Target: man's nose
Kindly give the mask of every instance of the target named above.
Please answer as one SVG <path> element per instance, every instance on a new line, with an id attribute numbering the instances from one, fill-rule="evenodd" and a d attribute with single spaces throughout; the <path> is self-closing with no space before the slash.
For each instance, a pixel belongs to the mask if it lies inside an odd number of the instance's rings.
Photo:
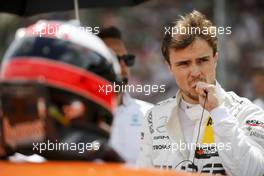
<path id="1" fill-rule="evenodd" d="M 194 66 L 191 67 L 191 76 L 197 78 L 195 77 L 199 77 L 201 75 L 201 71 L 199 67 L 199 66 L 194 65 Z"/>

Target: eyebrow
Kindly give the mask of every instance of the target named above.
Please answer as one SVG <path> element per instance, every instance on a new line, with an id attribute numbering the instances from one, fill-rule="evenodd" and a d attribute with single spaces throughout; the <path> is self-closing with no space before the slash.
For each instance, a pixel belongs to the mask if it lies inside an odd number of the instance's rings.
<path id="1" fill-rule="evenodd" d="M 209 55 L 205 55 L 207 56 L 204 56 L 196 58 L 196 60 L 203 59 L 207 59 L 211 57 Z"/>
<path id="2" fill-rule="evenodd" d="M 174 65 L 179 65 L 187 63 L 190 63 L 192 61 L 189 59 L 183 59 L 183 60 L 175 62 Z"/>
<path id="3" fill-rule="evenodd" d="M 175 62 L 174 65 L 178 65 L 176 66 L 183 64 L 187 64 L 191 62 L 191 59 L 183 59 L 183 60 Z M 194 60 L 208 59 L 211 57 L 208 55 L 204 55 L 206 56 L 199 57 Z"/>

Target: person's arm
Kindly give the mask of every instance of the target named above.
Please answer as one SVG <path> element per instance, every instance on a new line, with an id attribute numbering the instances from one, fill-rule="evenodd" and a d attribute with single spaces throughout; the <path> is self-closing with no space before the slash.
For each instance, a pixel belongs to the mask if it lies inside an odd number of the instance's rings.
<path id="1" fill-rule="evenodd" d="M 149 121 L 152 117 L 152 112 L 150 109 L 146 115 L 143 122 L 141 134 L 141 142 L 139 156 L 137 160 L 137 166 L 142 167 L 149 167 L 153 166 L 152 159 L 151 161 L 152 149 L 152 142 L 151 135 L 149 127 Z"/>
<path id="2" fill-rule="evenodd" d="M 196 90 L 199 95 L 199 102 L 209 112 L 212 118 L 214 123 L 213 128 L 215 135 L 215 141 L 217 145 L 221 143 L 226 145 L 231 144 L 231 148 L 224 150 L 219 150 L 219 155 L 222 160 L 224 167 L 229 175 L 240 176 L 246 176 L 250 175 L 259 176 L 264 176 L 264 137 L 263 139 L 264 130 L 263 125 L 255 126 L 250 126 L 254 133 L 249 132 L 249 129 L 246 124 L 248 120 L 257 120 L 262 124 L 264 121 L 264 112 L 259 108 L 255 106 L 250 102 L 246 100 L 236 105 L 240 107 L 235 117 L 231 114 L 229 112 L 227 108 L 222 105 L 221 101 L 220 96 L 217 92 L 217 88 L 215 85 L 202 82 L 197 82 Z M 254 137 L 255 134 L 257 137 Z"/>
<path id="3" fill-rule="evenodd" d="M 264 123 L 257 126 L 253 124 L 250 126 L 249 122 L 257 123 L 258 122 L 264 122 L 264 112 L 250 103 L 247 103 L 236 118 L 228 112 L 228 109 L 223 106 L 219 106 L 213 109 L 210 113 L 214 123 L 213 128 L 215 135 L 215 140 L 217 144 L 221 143 L 225 144 L 231 143 L 231 148 L 224 150 L 219 150 L 219 156 L 221 157 L 223 164 L 226 169 L 228 174 L 236 176 L 246 176 L 250 175 L 259 176 L 263 176 L 264 174 Z M 237 118 L 245 119 L 240 125 Z"/>

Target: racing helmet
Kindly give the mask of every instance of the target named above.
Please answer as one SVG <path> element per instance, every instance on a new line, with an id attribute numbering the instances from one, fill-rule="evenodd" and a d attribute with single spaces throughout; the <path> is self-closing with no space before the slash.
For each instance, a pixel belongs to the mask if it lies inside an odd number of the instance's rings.
<path id="1" fill-rule="evenodd" d="M 48 21 L 42 20 L 26 28 L 18 29 L 13 42 L 5 54 L 1 68 L 1 84 L 0 89 L 1 103 L 3 114 L 3 132 L 5 147 L 13 151 L 17 149 L 25 148 L 33 141 L 40 141 L 51 140 L 59 142 L 68 139 L 74 133 L 79 133 L 83 137 L 74 142 L 84 141 L 85 142 L 94 141 L 103 136 L 107 138 L 108 134 L 100 128 L 99 122 L 104 122 L 110 125 L 112 120 L 112 112 L 116 105 L 114 92 L 103 89 L 120 80 L 120 68 L 117 59 L 99 38 L 91 33 L 83 30 L 80 26 L 57 21 Z M 64 113 L 66 106 L 72 105 L 80 107 L 80 103 L 83 110 L 81 114 L 69 119 Z M 94 157 L 60 153 L 55 154 L 47 151 L 46 156 L 52 158 L 61 155 L 64 159 L 76 157 L 90 159 Z M 16 136 L 17 132 L 22 135 Z M 47 118 L 43 116 L 46 112 Z M 22 127 L 27 127 L 22 130 Z"/>

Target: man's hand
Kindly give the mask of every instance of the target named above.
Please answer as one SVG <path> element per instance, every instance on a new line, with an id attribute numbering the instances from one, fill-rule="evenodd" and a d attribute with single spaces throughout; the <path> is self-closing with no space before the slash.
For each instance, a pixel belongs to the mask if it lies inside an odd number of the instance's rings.
<path id="1" fill-rule="evenodd" d="M 212 111 L 212 110 L 220 105 L 220 102 L 216 92 L 216 87 L 215 85 L 202 82 L 198 82 L 196 86 L 196 90 L 199 95 L 199 102 L 202 107 L 204 106 L 205 99 L 206 99 L 205 108 L 208 112 Z M 207 100 L 206 98 L 207 96 Z"/>

